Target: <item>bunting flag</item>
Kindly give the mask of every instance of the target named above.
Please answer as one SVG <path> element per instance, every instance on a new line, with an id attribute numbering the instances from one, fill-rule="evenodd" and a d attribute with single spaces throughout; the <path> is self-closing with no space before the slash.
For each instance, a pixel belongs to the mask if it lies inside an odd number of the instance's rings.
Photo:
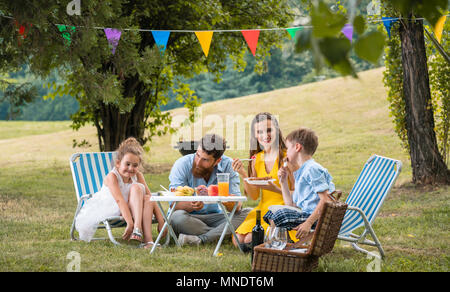
<path id="1" fill-rule="evenodd" d="M 211 41 L 212 41 L 213 31 L 196 31 L 195 34 L 197 37 L 199 41 L 203 51 L 206 57 L 208 57 Z"/>
<path id="2" fill-rule="evenodd" d="M 71 36 L 75 31 L 75 26 L 57 25 L 57 26 L 59 30 L 62 34 L 62 36 L 65 40 L 64 41 L 67 46 L 70 46 L 71 42 Z"/>
<path id="3" fill-rule="evenodd" d="M 28 33 L 32 26 L 32 24 L 19 24 L 16 19 L 15 22 L 15 24 L 18 29 L 19 36 L 18 39 L 18 45 L 20 46 L 22 42 L 27 36 Z"/>
<path id="4" fill-rule="evenodd" d="M 190 30 L 156 30 L 146 29 L 126 28 L 121 31 L 117 29 L 100 27 L 90 27 L 93 29 L 103 29 L 107 39 L 111 47 L 112 53 L 114 55 L 123 31 L 130 31 L 151 32 L 156 44 L 159 48 L 160 52 L 164 53 L 166 49 L 171 32 L 180 33 L 195 33 L 198 40 L 206 57 L 208 57 L 211 43 L 214 32 L 241 32 L 253 56 L 255 56 L 259 37 L 261 31 L 275 31 L 286 30 L 291 38 L 295 39 L 297 32 L 307 28 L 313 28 L 309 25 L 285 28 L 268 28 L 243 30 L 239 29 L 200 31 Z M 64 44 L 70 47 L 72 37 L 76 30 L 76 26 L 69 26 L 62 24 L 55 24 L 64 39 Z M 14 20 L 19 34 L 18 39 L 20 46 L 22 41 L 26 38 L 32 24 L 19 24 L 13 17 L 9 16 L 0 15 L 0 17 L 6 17 Z M 442 15 L 433 28 L 436 38 L 440 43 L 445 22 L 448 15 Z M 380 17 L 390 39 L 391 36 L 391 25 L 400 19 L 409 19 L 405 18 Z M 351 24 L 347 24 L 342 28 L 341 32 L 352 42 L 354 28 Z M 379 23 L 381 20 L 374 20 L 369 23 Z M 371 0 L 376 3 L 380 0 Z"/>
<path id="5" fill-rule="evenodd" d="M 434 33 L 439 43 L 440 43 L 442 35 L 442 33 L 444 26 L 446 18 L 446 15 L 442 16 L 441 16 L 435 25 L 434 29 Z"/>
<path id="6" fill-rule="evenodd" d="M 166 49 L 166 45 L 167 45 L 170 34 L 170 31 L 151 31 L 156 44 L 160 48 L 160 52 L 164 53 Z M 162 45 L 162 49 L 161 47 Z"/>
<path id="7" fill-rule="evenodd" d="M 382 21 L 385 27 L 389 37 L 390 39 L 390 33 L 391 27 L 394 22 L 398 20 L 398 18 L 384 17 L 382 17 Z"/>
<path id="8" fill-rule="evenodd" d="M 121 35 L 121 31 L 116 29 L 110 28 L 105 28 L 104 31 L 107 39 L 109 43 L 112 47 L 112 53 L 114 56 L 116 48 L 118 45 Z"/>
<path id="9" fill-rule="evenodd" d="M 253 55 L 254 57 L 256 53 L 256 49 L 260 32 L 259 30 L 242 30 L 241 32 L 243 35 Z"/>
<path id="10" fill-rule="evenodd" d="M 353 30 L 353 26 L 350 24 L 345 24 L 341 31 L 345 36 L 347 38 L 352 42 Z"/>
<path id="11" fill-rule="evenodd" d="M 292 40 L 293 39 L 294 41 L 296 33 L 304 28 L 302 27 L 296 27 L 292 28 L 288 28 L 286 29 L 289 34 Z"/>

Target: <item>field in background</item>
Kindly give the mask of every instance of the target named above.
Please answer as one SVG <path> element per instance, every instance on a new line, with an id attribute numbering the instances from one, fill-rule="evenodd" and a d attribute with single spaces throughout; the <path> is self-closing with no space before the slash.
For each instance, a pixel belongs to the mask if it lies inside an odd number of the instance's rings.
<path id="1" fill-rule="evenodd" d="M 387 258 L 380 268 L 386 271 L 449 271 L 449 247 L 448 220 L 450 191 L 448 187 L 418 189 L 410 184 L 411 172 L 409 159 L 393 129 L 382 81 L 382 68 L 361 73 L 359 79 L 340 78 L 254 95 L 204 104 L 199 111 L 202 118 L 192 127 L 173 136 L 155 137 L 145 158 L 146 178 L 151 190 L 159 190 L 159 184 L 167 185 L 170 167 L 181 155 L 171 147 L 180 138 L 197 138 L 208 131 L 224 135 L 227 140 L 235 142 L 225 154 L 232 157 L 247 157 L 248 130 L 238 133 L 227 126 L 227 119 L 253 117 L 256 113 L 266 111 L 278 116 L 284 136 L 301 125 L 315 129 L 319 137 L 319 147 L 314 158 L 329 170 L 337 187 L 345 192 L 350 190 L 365 161 L 374 153 L 403 161 L 403 169 L 397 183 L 381 210 L 379 217 L 375 222 L 375 229 L 386 250 Z M 70 261 L 66 257 L 72 250 L 81 254 L 81 271 L 250 271 L 250 257 L 239 253 L 228 240 L 222 247 L 223 256 L 216 258 L 205 256 L 211 254 L 215 245 L 162 249 L 151 257 L 145 250 L 113 247 L 108 241 L 89 243 L 69 241 L 69 230 L 76 206 L 76 201 L 68 161 L 73 152 L 98 151 L 95 127 L 85 127 L 76 132 L 70 130 L 70 122 L 2 122 L 0 125 L 0 271 L 65 271 Z M 350 248 L 347 244 L 338 241 L 334 252 L 320 259 L 319 271 L 365 271 L 372 260 Z M 73 139 L 90 141 L 91 148 L 72 148 Z M 171 111 L 177 120 L 187 114 L 183 108 Z M 246 206 L 255 206 L 258 202 L 250 201 Z M 116 230 L 118 236 L 123 230 Z"/>

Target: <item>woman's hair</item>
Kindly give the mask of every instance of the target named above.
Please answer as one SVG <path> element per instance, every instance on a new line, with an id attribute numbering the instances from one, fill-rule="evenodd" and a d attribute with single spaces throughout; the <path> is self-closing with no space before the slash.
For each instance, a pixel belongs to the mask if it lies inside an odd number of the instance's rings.
<path id="1" fill-rule="evenodd" d="M 116 150 L 118 154 L 116 159 L 120 162 L 127 153 L 131 153 L 139 157 L 140 162 L 142 162 L 142 155 L 144 151 L 142 147 L 138 141 L 133 137 L 128 138 L 122 142 L 120 144 L 117 150 Z"/>
<path id="2" fill-rule="evenodd" d="M 298 129 L 291 132 L 286 138 L 287 141 L 301 144 L 306 154 L 310 155 L 314 154 L 318 146 L 318 138 L 315 132 L 311 129 L 302 127 Z"/>
<path id="3" fill-rule="evenodd" d="M 252 121 L 251 126 L 250 145 L 250 149 L 249 158 L 264 150 L 257 140 L 255 130 L 255 125 L 261 121 L 270 120 L 275 128 L 276 130 L 275 137 L 271 137 L 277 142 L 276 144 L 278 148 L 278 167 L 281 166 L 284 155 L 285 150 L 287 149 L 280 129 L 279 124 L 276 118 L 271 114 L 267 112 L 263 112 L 257 114 Z M 249 164 L 248 171 L 248 176 L 255 176 L 252 172 L 252 167 L 253 160 L 251 160 Z"/>

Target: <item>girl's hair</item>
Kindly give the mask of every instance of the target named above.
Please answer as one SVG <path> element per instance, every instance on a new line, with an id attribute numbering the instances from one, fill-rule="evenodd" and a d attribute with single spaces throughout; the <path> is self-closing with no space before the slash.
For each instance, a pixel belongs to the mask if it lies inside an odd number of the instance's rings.
<path id="1" fill-rule="evenodd" d="M 257 140 L 255 130 L 255 125 L 261 121 L 270 120 L 275 128 L 276 129 L 275 138 L 274 140 L 277 141 L 278 153 L 278 167 L 281 166 L 284 155 L 285 150 L 287 149 L 277 119 L 271 114 L 267 112 L 261 112 L 263 113 L 258 113 L 252 121 L 251 125 L 250 148 L 249 158 L 264 150 Z M 248 174 L 250 177 L 255 175 L 252 172 L 252 167 L 253 160 L 250 160 L 248 170 Z"/>
<path id="2" fill-rule="evenodd" d="M 118 154 L 116 159 L 120 162 L 127 153 L 131 153 L 139 157 L 140 162 L 142 162 L 142 155 L 144 151 L 142 147 L 138 141 L 133 137 L 128 138 L 122 142 L 120 144 L 117 150 L 116 150 Z"/>

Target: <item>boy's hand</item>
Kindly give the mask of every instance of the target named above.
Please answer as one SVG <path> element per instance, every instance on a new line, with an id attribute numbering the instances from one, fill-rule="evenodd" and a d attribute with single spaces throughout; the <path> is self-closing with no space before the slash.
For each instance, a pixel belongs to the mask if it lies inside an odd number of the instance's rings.
<path id="1" fill-rule="evenodd" d="M 304 222 L 293 229 L 297 230 L 296 237 L 297 238 L 299 239 L 303 237 L 308 235 L 310 232 L 312 224 L 307 221 Z"/>
<path id="2" fill-rule="evenodd" d="M 280 184 L 283 184 L 287 182 L 288 178 L 288 168 L 283 166 L 278 170 L 278 177 Z"/>

